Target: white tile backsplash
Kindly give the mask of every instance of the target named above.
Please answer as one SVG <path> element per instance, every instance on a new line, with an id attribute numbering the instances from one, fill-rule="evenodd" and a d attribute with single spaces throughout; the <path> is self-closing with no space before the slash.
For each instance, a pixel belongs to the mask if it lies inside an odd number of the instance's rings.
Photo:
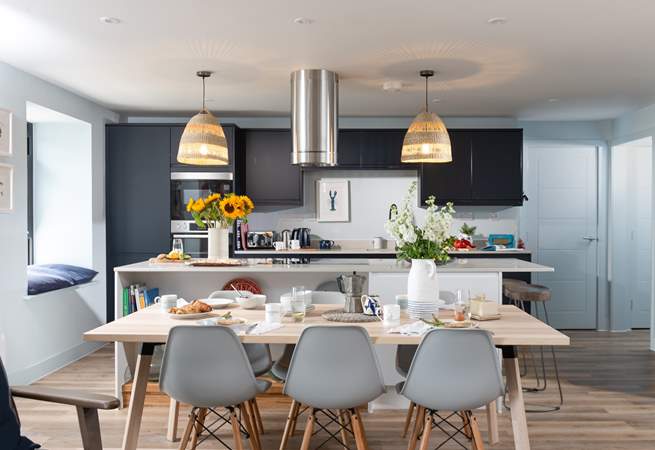
<path id="1" fill-rule="evenodd" d="M 278 231 L 300 227 L 310 227 L 312 235 L 327 239 L 358 239 L 367 240 L 375 236 L 389 237 L 384 229 L 384 224 L 388 217 L 389 206 L 393 203 L 400 204 L 411 182 L 417 181 L 417 174 L 414 170 L 400 171 L 362 171 L 330 170 L 309 170 L 304 173 L 304 206 L 287 209 L 258 208 L 249 218 L 250 230 L 273 230 Z M 316 220 L 315 184 L 319 178 L 338 178 L 350 180 L 350 203 L 351 207 L 350 222 L 338 223 L 321 223 Z M 477 226 L 477 234 L 502 233 L 516 234 L 518 230 L 519 209 L 515 207 L 509 208 L 477 207 L 459 207 L 455 204 L 456 212 L 451 233 L 456 234 L 464 222 Z M 423 220 L 424 209 L 416 208 L 415 214 L 419 223 Z"/>

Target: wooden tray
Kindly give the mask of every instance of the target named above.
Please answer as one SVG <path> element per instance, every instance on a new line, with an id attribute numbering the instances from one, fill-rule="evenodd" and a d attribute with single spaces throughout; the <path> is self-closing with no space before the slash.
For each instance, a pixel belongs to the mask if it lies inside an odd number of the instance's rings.
<path id="1" fill-rule="evenodd" d="M 197 267 L 235 267 L 243 265 L 242 260 L 232 259 L 216 260 L 200 259 L 189 261 L 188 260 L 187 265 Z"/>

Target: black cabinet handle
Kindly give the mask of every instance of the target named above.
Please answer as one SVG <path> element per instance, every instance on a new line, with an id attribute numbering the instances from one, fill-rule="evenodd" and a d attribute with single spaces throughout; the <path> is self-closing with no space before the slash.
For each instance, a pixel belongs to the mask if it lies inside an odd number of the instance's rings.
<path id="1" fill-rule="evenodd" d="M 528 196 L 524 193 L 523 193 L 521 198 L 526 201 L 530 201 L 529 200 Z"/>

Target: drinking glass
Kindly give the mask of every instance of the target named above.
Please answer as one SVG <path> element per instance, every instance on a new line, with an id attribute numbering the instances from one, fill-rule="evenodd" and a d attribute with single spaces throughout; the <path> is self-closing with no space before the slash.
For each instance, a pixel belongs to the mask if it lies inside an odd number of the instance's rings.
<path id="1" fill-rule="evenodd" d="M 181 238 L 175 238 L 173 239 L 172 250 L 175 251 L 176 251 L 183 254 L 184 251 L 183 242 Z"/>
<path id="2" fill-rule="evenodd" d="M 454 306 L 455 314 L 455 321 L 468 321 L 471 319 L 470 304 L 470 299 L 468 298 L 465 299 L 461 290 L 458 289 L 456 293 L 457 299 Z"/>
<path id="3" fill-rule="evenodd" d="M 280 323 L 282 320 L 282 305 L 279 303 L 269 303 L 265 305 L 265 321 L 271 323 Z"/>
<path id="4" fill-rule="evenodd" d="M 291 314 L 292 318 L 294 322 L 303 322 L 305 318 L 306 306 L 305 300 L 306 292 L 304 286 L 293 286 L 292 289 L 292 296 L 290 304 Z"/>

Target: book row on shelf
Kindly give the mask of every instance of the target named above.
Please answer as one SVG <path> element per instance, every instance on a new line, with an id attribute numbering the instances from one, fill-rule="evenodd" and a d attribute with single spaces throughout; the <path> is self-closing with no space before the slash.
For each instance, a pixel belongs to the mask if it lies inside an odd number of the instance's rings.
<path id="1" fill-rule="evenodd" d="M 123 288 L 122 299 L 122 312 L 124 317 L 136 311 L 138 311 L 154 304 L 156 299 L 159 294 L 159 288 L 148 288 L 145 284 L 137 283 L 138 284 L 133 284 L 128 287 Z"/>

